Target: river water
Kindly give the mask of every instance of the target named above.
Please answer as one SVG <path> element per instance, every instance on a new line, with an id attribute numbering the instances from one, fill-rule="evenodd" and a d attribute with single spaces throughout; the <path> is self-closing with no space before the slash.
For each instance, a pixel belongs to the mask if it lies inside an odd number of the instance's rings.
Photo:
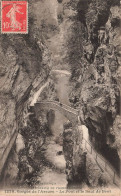
<path id="1" fill-rule="evenodd" d="M 38 160 L 40 163 L 40 171 L 38 171 L 36 176 L 36 180 L 34 181 L 38 182 L 34 184 L 34 188 L 36 188 L 39 186 L 44 186 L 48 185 L 53 186 L 64 187 L 66 188 L 68 183 L 66 179 L 65 168 L 66 170 L 66 161 L 65 161 L 63 153 L 58 154 L 58 152 L 62 152 L 63 148 L 62 143 L 58 140 L 56 139 L 62 137 L 60 136 L 63 132 L 63 124 L 69 119 L 67 119 L 58 111 L 54 111 L 55 113 L 55 117 L 54 122 L 51 126 L 52 134 L 52 136 L 48 136 L 45 143 L 43 147 L 44 149 L 44 153 L 38 153 Z M 69 105 L 69 101 L 68 97 L 70 89 L 70 84 L 69 80 L 71 75 L 68 71 L 64 70 L 53 70 L 51 74 L 54 81 L 57 95 L 57 97 L 59 100 L 59 102 L 64 104 Z M 31 105 L 34 105 L 37 101 L 41 93 L 48 84 L 48 80 L 34 95 L 31 102 Z M 84 126 L 80 126 L 81 132 L 83 129 L 83 137 L 88 141 L 89 137 L 88 136 L 88 129 Z M 16 141 L 17 142 L 18 150 L 23 148 L 23 141 L 20 137 L 20 135 L 18 135 L 18 137 Z"/>
<path id="2" fill-rule="evenodd" d="M 59 154 L 58 152 L 62 152 L 63 148 L 62 143 L 56 138 L 60 138 L 64 130 L 63 129 L 63 124 L 69 119 L 67 119 L 58 111 L 54 111 L 55 113 L 54 123 L 51 126 L 52 136 L 47 137 L 46 139 L 44 156 L 46 164 L 44 165 L 43 163 L 43 167 L 42 171 L 38 172 L 37 176 L 37 180 L 39 185 L 47 185 L 47 184 L 51 186 L 65 187 L 66 188 L 68 183 L 66 179 L 65 168 L 66 170 L 66 162 L 62 153 Z M 70 90 L 71 86 L 69 81 L 71 74 L 66 70 L 53 70 L 51 73 L 52 78 L 54 82 L 55 86 L 56 93 L 59 100 L 59 102 L 64 104 L 69 105 L 69 101 L 68 97 Z M 83 125 L 80 125 L 79 128 L 83 135 L 83 138 L 88 142 L 90 142 L 89 137 L 89 135 L 87 127 Z M 47 83 L 37 91 L 31 104 L 33 105 L 37 100 L 41 93 L 44 88 L 46 87 Z M 85 142 L 82 143 L 83 147 L 85 148 Z M 36 184 L 35 187 L 36 189 Z"/>
<path id="3" fill-rule="evenodd" d="M 44 166 L 43 172 L 38 173 L 37 181 L 39 182 L 39 185 L 43 185 L 49 184 L 55 186 L 55 185 L 59 187 L 64 187 L 66 188 L 68 183 L 66 179 L 65 168 L 66 170 L 66 162 L 64 158 L 64 155 L 62 154 L 59 155 L 58 152 L 62 152 L 63 151 L 63 147 L 61 142 L 57 142 L 57 138 L 60 137 L 58 138 L 62 137 L 60 135 L 64 132 L 63 125 L 68 119 L 65 118 L 59 111 L 55 111 L 55 117 L 53 125 L 51 125 L 52 135 L 46 139 L 44 156 L 46 160 L 46 163 L 51 163 L 46 166 Z M 69 80 L 71 75 L 67 70 L 53 70 L 51 74 L 55 84 L 56 94 L 57 92 L 57 97 L 59 100 L 59 102 L 64 104 L 69 105 L 69 101 L 68 97 L 70 89 L 71 88 Z M 83 136 L 87 141 L 89 140 L 88 133 L 88 129 L 84 126 L 80 126 L 81 130 L 82 132 L 83 130 Z"/>
<path id="4" fill-rule="evenodd" d="M 52 136 L 46 138 L 44 157 L 46 160 L 47 166 L 44 166 L 44 168 L 42 172 L 38 173 L 37 182 L 38 180 L 39 185 L 43 185 L 50 184 L 50 186 L 55 186 L 55 185 L 59 187 L 67 187 L 67 183 L 65 171 L 66 167 L 66 162 L 63 154 L 58 154 L 58 152 L 62 152 L 63 151 L 63 147 L 61 142 L 57 141 L 57 138 L 60 138 L 60 136 L 63 132 L 63 125 L 68 119 L 65 118 L 59 111 L 55 111 L 55 117 L 54 122 L 51 126 Z M 64 70 L 53 70 L 51 74 L 55 84 L 55 88 L 56 90 L 57 96 L 60 102 L 64 104 L 69 105 L 69 103 L 68 96 L 70 87 L 69 83 L 70 75 L 71 75 L 68 71 Z M 42 90 L 38 91 L 39 92 Z"/>
<path id="5" fill-rule="evenodd" d="M 68 97 L 70 88 L 70 84 L 69 81 L 71 74 L 66 70 L 53 70 L 51 73 L 53 79 L 55 84 L 55 87 L 58 99 L 59 99 L 59 102 L 64 104 L 69 105 L 69 101 Z M 65 123 L 68 119 L 65 118 L 59 111 L 55 111 L 55 118 L 54 123 L 51 128 L 52 130 L 53 135 L 56 137 L 57 137 L 61 134 L 63 133 L 63 127 L 64 121 Z"/>

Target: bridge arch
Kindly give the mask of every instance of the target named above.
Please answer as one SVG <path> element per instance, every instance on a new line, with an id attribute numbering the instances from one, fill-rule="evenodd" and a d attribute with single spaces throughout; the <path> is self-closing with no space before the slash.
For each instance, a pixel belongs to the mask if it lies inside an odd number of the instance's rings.
<path id="1" fill-rule="evenodd" d="M 71 108 L 71 107 L 56 101 L 43 101 L 35 103 L 35 105 L 33 106 L 31 106 L 32 111 L 34 111 L 34 113 L 38 116 L 39 113 L 43 110 L 53 110 L 60 111 L 60 113 L 62 113 L 71 123 L 72 121 L 72 125 L 75 126 L 78 122 L 78 110 L 77 110 L 73 108 Z"/>

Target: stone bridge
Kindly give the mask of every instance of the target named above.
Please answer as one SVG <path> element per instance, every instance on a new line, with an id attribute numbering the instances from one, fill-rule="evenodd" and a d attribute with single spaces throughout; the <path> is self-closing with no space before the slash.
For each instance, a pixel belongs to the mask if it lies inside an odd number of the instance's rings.
<path id="1" fill-rule="evenodd" d="M 55 101 L 43 101 L 35 103 L 35 105 L 33 106 L 31 106 L 31 111 L 32 111 L 36 112 L 34 113 L 37 114 L 42 110 L 51 110 L 49 109 L 60 111 L 68 120 L 72 122 L 72 125 L 76 125 L 78 123 L 78 119 L 79 111 L 71 107 L 59 102 Z"/>
<path id="2" fill-rule="evenodd" d="M 43 101 L 41 102 L 36 102 L 34 106 L 30 106 L 30 110 L 32 113 L 32 110 L 36 114 L 40 113 L 43 109 L 45 110 L 49 110 L 51 109 L 59 111 L 68 119 L 72 122 L 72 125 L 74 125 L 78 123 L 78 110 L 72 108 L 64 104 L 54 101 Z M 4 167 L 5 163 L 10 152 L 13 145 L 14 145 L 16 138 L 18 134 L 18 130 L 15 130 L 13 134 L 9 139 L 9 141 L 10 142 L 6 143 L 5 149 L 4 149 L 2 154 L 0 154 L 0 179 L 1 177 L 2 171 Z"/>
<path id="3" fill-rule="evenodd" d="M 79 111 L 71 107 L 56 101 L 43 101 L 39 102 L 36 102 L 34 106 L 30 106 L 30 112 L 34 112 L 37 115 L 43 111 L 41 110 L 51 110 L 49 109 L 60 111 L 67 119 L 71 121 L 73 126 L 77 126 L 77 130 L 79 130 L 79 126 L 80 122 L 79 117 Z M 96 160 L 100 166 L 101 168 L 106 167 L 106 171 L 112 176 L 113 176 L 113 180 L 115 185 L 119 186 L 119 177 L 117 175 L 115 170 L 111 167 L 110 168 L 110 164 L 107 165 L 107 159 L 106 162 L 103 156 L 102 160 L 103 158 L 103 161 L 100 161 L 100 155 L 95 151 L 97 150 L 92 149 L 91 143 L 90 145 L 86 140 L 85 140 L 87 144 L 86 146 L 88 151 L 95 155 L 96 153 Z M 15 142 L 18 132 L 18 130 L 15 130 L 14 134 L 12 136 L 2 155 L 0 155 L 0 177 L 6 161 L 12 147 Z M 97 157 L 99 156 L 99 158 Z M 95 157 L 94 158 L 95 160 Z"/>

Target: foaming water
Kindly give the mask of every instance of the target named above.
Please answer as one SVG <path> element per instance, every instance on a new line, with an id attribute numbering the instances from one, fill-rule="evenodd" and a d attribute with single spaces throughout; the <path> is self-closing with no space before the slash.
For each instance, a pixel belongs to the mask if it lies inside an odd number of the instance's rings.
<path id="1" fill-rule="evenodd" d="M 82 127 L 83 134 L 83 138 L 88 142 L 89 142 L 89 137 L 88 128 L 84 125 L 80 126 Z"/>
<path id="2" fill-rule="evenodd" d="M 44 85 L 39 88 L 39 89 L 34 95 L 30 104 L 30 106 L 34 106 L 34 105 L 37 101 L 41 93 L 48 84 L 49 82 L 48 80 Z"/>

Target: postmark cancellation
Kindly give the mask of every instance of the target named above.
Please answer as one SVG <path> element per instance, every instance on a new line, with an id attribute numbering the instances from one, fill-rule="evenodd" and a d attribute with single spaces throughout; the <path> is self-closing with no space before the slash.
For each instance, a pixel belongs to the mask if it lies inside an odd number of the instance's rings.
<path id="1" fill-rule="evenodd" d="M 16 33 L 27 34 L 28 32 L 28 2 L 26 1 L 1 1 L 1 33 Z"/>

